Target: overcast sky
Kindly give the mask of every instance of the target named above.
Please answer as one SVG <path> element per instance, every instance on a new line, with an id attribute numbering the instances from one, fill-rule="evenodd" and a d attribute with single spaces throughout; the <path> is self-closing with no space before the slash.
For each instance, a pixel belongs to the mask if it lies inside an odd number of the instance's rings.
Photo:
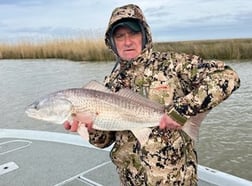
<path id="1" fill-rule="evenodd" d="M 87 37 L 103 37 L 110 16 L 112 11 L 115 7 L 138 1 L 118 0 L 0 0 L 0 42 L 28 39 L 63 38 L 84 36 Z M 190 40 L 213 39 L 238 38 L 252 38 L 252 0 L 139 0 L 136 4 L 141 7 L 150 26 L 153 34 L 154 41 L 175 41 Z"/>

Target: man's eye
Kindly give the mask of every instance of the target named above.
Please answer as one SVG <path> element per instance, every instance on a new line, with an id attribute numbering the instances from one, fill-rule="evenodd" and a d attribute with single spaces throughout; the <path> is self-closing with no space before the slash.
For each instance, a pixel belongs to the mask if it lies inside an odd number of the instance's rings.
<path id="1" fill-rule="evenodd" d="M 119 39 L 124 37 L 124 34 L 117 34 L 116 33 L 115 38 Z"/>
<path id="2" fill-rule="evenodd" d="M 132 31 L 128 33 L 129 35 L 134 36 L 132 35 L 137 35 L 139 32 Z"/>

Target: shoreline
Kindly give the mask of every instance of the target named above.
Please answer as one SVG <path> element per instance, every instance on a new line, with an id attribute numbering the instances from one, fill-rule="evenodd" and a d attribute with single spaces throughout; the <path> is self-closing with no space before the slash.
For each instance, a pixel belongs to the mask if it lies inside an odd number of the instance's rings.
<path id="1" fill-rule="evenodd" d="M 94 39 L 76 38 L 78 39 L 54 39 L 46 41 L 41 42 L 23 41 L 12 44 L 8 43 L 0 43 L 0 59 L 65 59 L 73 61 L 111 61 L 115 59 L 114 55 L 107 48 L 104 43 L 103 39 L 100 38 Z M 227 39 L 205 40 L 184 41 L 162 42 L 153 42 L 154 50 L 162 52 L 167 51 L 190 54 L 191 55 L 198 55 L 204 59 L 234 60 L 252 59 L 252 38 L 243 38 L 239 39 Z"/>

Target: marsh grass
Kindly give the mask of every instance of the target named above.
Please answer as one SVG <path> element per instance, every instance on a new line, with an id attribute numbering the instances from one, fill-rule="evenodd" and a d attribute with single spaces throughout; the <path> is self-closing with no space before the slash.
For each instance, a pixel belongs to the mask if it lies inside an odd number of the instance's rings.
<path id="1" fill-rule="evenodd" d="M 114 60 L 114 56 L 107 48 L 104 43 L 103 39 L 88 39 L 78 38 L 76 39 L 55 39 L 47 41 L 39 42 L 24 41 L 13 44 L 0 44 L 0 59 L 45 59 L 49 58 L 66 59 L 76 61 L 109 61 Z M 224 60 L 243 59 L 252 59 L 252 39 L 227 39 L 225 40 L 213 40 L 195 41 L 173 42 L 162 42 L 154 43 L 154 50 L 162 51 L 166 51 L 183 52 L 188 54 L 192 54 L 199 55 L 205 59 L 220 59 Z"/>
<path id="2" fill-rule="evenodd" d="M 172 51 L 183 52 L 189 54 L 193 54 L 198 55 L 205 59 L 212 59 L 233 60 L 248 59 L 252 59 L 252 39 L 227 39 L 223 40 L 213 40 L 195 41 L 173 42 L 169 42 L 155 43 L 154 46 L 156 50 L 161 51 Z"/>
<path id="3" fill-rule="evenodd" d="M 113 56 L 107 48 L 104 43 L 103 39 L 66 39 L 68 40 L 62 39 L 62 40 L 58 39 L 56 40 L 46 41 L 40 42 L 36 42 L 36 43 L 25 41 L 14 44 L 0 44 L 0 58 L 5 59 L 42 59 L 49 58 L 66 59 L 76 61 L 105 61 L 112 60 Z"/>

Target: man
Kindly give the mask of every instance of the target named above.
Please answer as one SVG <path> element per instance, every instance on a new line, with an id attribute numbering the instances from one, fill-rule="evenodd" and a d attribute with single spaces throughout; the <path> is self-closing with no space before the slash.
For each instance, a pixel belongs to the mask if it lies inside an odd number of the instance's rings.
<path id="1" fill-rule="evenodd" d="M 123 88 L 129 88 L 150 99 L 156 101 L 165 105 L 166 113 L 160 120 L 160 126 L 152 129 L 149 139 L 142 147 L 130 131 L 109 132 L 105 131 L 89 130 L 89 139 L 90 143 L 98 147 L 103 148 L 115 143 L 111 153 L 111 158 L 117 169 L 120 179 L 122 185 L 173 185 L 197 185 L 197 157 L 194 145 L 194 140 L 192 136 L 180 129 L 185 123 L 193 118 L 197 118 L 199 114 L 206 113 L 231 95 L 231 93 L 239 87 L 240 83 L 238 75 L 229 67 L 220 61 L 206 61 L 197 56 L 167 52 L 153 52 L 152 47 L 152 39 L 150 29 L 141 10 L 138 6 L 130 4 L 115 9 L 112 13 L 105 36 L 105 43 L 114 53 L 117 59 L 117 64 L 110 75 L 105 78 L 105 86 L 115 92 Z M 88 117 L 78 118 L 78 121 L 88 124 L 92 124 L 92 118 Z M 200 123 L 197 123 L 198 128 Z"/>

